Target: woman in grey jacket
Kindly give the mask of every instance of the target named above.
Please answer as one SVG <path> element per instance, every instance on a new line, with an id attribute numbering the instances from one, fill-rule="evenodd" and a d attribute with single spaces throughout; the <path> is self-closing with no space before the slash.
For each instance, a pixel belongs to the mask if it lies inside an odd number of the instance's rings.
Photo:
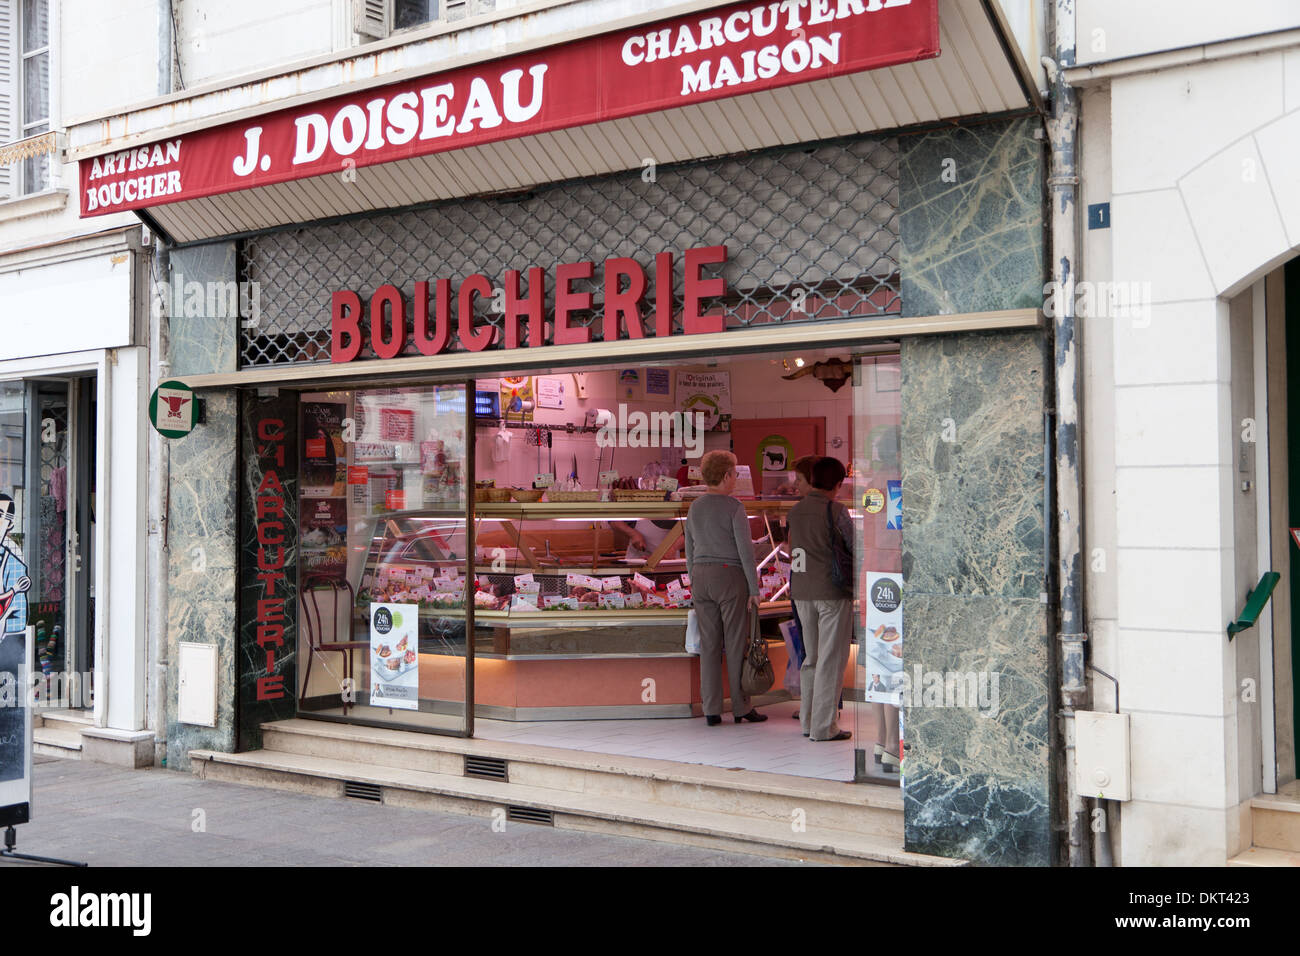
<path id="1" fill-rule="evenodd" d="M 832 520 L 842 542 L 851 549 L 856 535 L 848 510 L 834 501 L 847 475 L 843 464 L 835 458 L 821 458 L 813 468 L 812 491 L 790 510 L 788 517 L 792 560 L 790 589 L 802 631 L 805 655 L 800 674 L 801 701 L 800 714 L 803 734 L 814 741 L 837 741 L 851 738 L 851 732 L 838 727 L 837 713 L 853 630 L 853 594 L 839 589 L 833 582 L 831 564 L 834 559 L 830 529 Z"/>
<path id="2" fill-rule="evenodd" d="M 731 496 L 736 482 L 736 456 L 726 451 L 711 451 L 703 457 L 700 468 L 709 492 L 693 501 L 685 525 L 687 570 L 690 576 L 692 598 L 700 633 L 701 704 L 709 726 L 721 723 L 722 697 L 721 667 L 724 644 L 734 720 L 764 721 L 768 718 L 754 710 L 742 687 L 741 678 L 749 627 L 749 614 L 758 612 L 759 583 L 748 519 L 742 502 Z"/>

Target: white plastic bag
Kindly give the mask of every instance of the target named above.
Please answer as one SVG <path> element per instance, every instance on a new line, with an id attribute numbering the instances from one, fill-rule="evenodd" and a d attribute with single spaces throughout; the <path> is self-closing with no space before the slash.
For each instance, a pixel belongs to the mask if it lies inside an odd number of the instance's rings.
<path id="1" fill-rule="evenodd" d="M 685 652 L 689 654 L 700 655 L 700 632 L 696 610 L 692 609 L 688 611 L 685 641 Z"/>

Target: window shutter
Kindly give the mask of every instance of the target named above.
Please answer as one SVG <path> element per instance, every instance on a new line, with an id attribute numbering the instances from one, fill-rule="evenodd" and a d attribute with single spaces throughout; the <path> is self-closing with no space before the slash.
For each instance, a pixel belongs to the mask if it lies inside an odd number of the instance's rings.
<path id="1" fill-rule="evenodd" d="M 18 35 L 18 5 L 21 0 L 0 0 L 0 148 L 18 139 L 16 114 L 18 105 L 18 99 L 16 59 L 19 40 Z M 7 165 L 0 162 L 0 200 L 14 198 L 21 170 L 21 163 Z"/>
<path id="2" fill-rule="evenodd" d="M 392 31 L 392 0 L 353 0 L 354 29 L 357 34 L 375 39 L 385 39 Z"/>

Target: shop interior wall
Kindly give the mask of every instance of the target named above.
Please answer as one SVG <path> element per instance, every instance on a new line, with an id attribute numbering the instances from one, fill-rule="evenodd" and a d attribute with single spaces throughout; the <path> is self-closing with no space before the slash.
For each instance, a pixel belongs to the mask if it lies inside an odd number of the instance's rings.
<path id="1" fill-rule="evenodd" d="M 807 367 L 833 354 L 792 350 L 777 357 L 739 358 L 706 365 L 674 366 L 671 370 L 724 370 L 729 373 L 733 419 L 821 417 L 826 421 L 824 454 L 836 454 L 846 462 L 852 411 L 851 387 L 834 392 L 811 374 L 791 381 L 781 377 L 791 372 L 782 366 L 782 359 L 803 358 Z M 561 379 L 565 390 L 565 409 L 535 408 L 532 420 L 542 424 L 583 424 L 587 410 L 608 409 L 617 415 L 620 402 L 632 410 L 672 412 L 676 408 L 675 377 L 669 374 L 669 396 L 647 396 L 644 390 L 645 366 L 628 365 L 641 374 L 630 398 L 619 385 L 619 369 L 602 369 L 585 373 L 586 398 L 577 398 L 573 373 L 562 371 L 544 377 Z M 540 469 L 537 448 L 527 445 L 522 430 L 511 429 L 510 460 L 501 464 L 493 460 L 492 439 L 498 428 L 498 420 L 483 420 L 479 423 L 476 463 L 476 476 L 495 480 L 498 486 L 530 487 L 536 473 L 549 471 L 551 454 L 542 447 Z M 576 454 L 579 477 L 585 488 L 595 488 L 598 480 L 594 434 L 555 432 L 552 450 L 558 479 L 566 476 Z M 671 466 L 670 473 L 678 469 L 683 448 L 620 448 L 604 451 L 601 470 L 618 470 L 622 476 L 639 476 L 644 466 L 653 461 Z M 731 449 L 730 432 L 709 431 L 702 441 L 703 452 Z M 499 379 L 478 379 L 477 389 L 497 390 Z"/>

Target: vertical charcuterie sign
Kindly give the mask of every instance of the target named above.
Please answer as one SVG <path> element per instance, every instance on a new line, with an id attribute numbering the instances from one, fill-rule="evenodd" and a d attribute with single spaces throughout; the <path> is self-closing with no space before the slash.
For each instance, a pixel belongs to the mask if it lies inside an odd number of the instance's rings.
<path id="1" fill-rule="evenodd" d="M 239 684 L 239 749 L 260 747 L 260 728 L 263 723 L 296 715 L 296 669 L 298 558 L 298 407 L 293 395 L 247 395 L 241 418 L 241 536 Z"/>

